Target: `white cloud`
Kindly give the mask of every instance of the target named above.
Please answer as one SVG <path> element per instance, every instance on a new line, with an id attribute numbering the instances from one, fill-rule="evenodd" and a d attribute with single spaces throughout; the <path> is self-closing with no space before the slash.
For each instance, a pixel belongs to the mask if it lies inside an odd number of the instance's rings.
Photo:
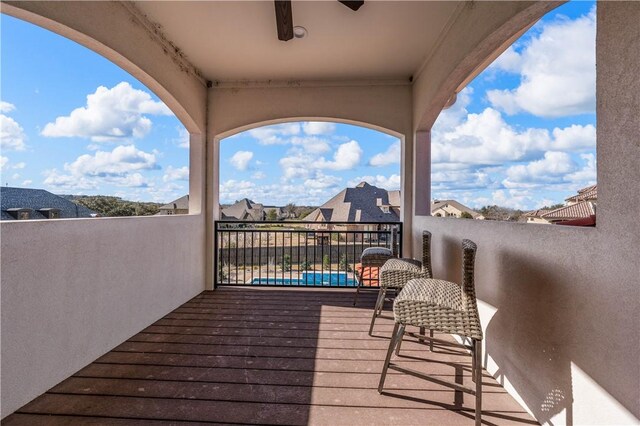
<path id="1" fill-rule="evenodd" d="M 472 165 L 504 164 L 505 162 L 526 160 L 549 150 L 577 151 L 595 148 L 596 131 L 594 125 L 572 125 L 563 129 L 555 128 L 551 132 L 543 128 L 531 128 L 519 129 L 508 124 L 497 110 L 487 107 L 483 112 L 476 114 L 469 114 L 460 121 L 445 120 L 446 126 L 440 124 L 440 117 L 434 126 L 432 134 L 432 163 L 460 163 Z M 446 117 L 447 111 L 440 115 Z"/>
<path id="2" fill-rule="evenodd" d="M 53 187 L 69 189 L 96 189 L 105 183 L 125 187 L 145 187 L 150 186 L 150 182 L 138 172 L 145 170 L 151 170 L 158 169 L 157 160 L 157 153 L 149 153 L 139 150 L 133 145 L 115 147 L 113 151 L 99 151 L 92 155 L 84 154 L 71 163 L 65 163 L 64 168 L 67 174 L 62 174 L 55 169 L 45 171 L 45 184 Z"/>
<path id="3" fill-rule="evenodd" d="M 93 176 L 123 175 L 129 172 L 140 170 L 149 170 L 158 169 L 156 155 L 155 153 L 147 153 L 138 149 L 133 145 L 117 146 L 111 152 L 107 151 L 98 151 L 93 155 L 86 154 L 79 157 L 70 164 L 65 164 L 64 168 L 74 174 L 80 175 Z"/>
<path id="4" fill-rule="evenodd" d="M 248 167 L 250 162 L 254 155 L 254 153 L 250 151 L 237 151 L 230 159 L 229 161 L 233 167 L 240 171 L 246 171 Z"/>
<path id="5" fill-rule="evenodd" d="M 189 181 L 189 168 L 190 167 L 186 166 L 178 168 L 171 167 L 173 166 L 168 166 L 165 173 L 163 177 L 163 181 L 166 182 L 181 180 L 182 181 Z"/>
<path id="6" fill-rule="evenodd" d="M 315 167 L 322 169 L 341 170 L 349 170 L 355 168 L 360 162 L 363 152 L 357 141 L 354 140 L 340 145 L 339 146 L 334 155 L 334 161 L 326 161 L 323 156 L 315 163 Z"/>
<path id="7" fill-rule="evenodd" d="M 582 187 L 594 184 L 596 183 L 597 175 L 597 163 L 595 154 L 581 154 L 580 157 L 585 163 L 583 167 L 570 174 L 565 177 L 565 180 L 579 184 Z"/>
<path id="8" fill-rule="evenodd" d="M 290 155 L 280 159 L 279 162 L 283 172 L 283 178 L 285 181 L 297 178 L 307 179 L 312 174 L 314 157 L 304 153 L 299 152 L 295 152 Z"/>
<path id="9" fill-rule="evenodd" d="M 312 190 L 317 189 L 323 190 L 327 189 L 336 188 L 342 179 L 339 177 L 331 175 L 326 175 L 319 173 L 312 178 L 305 180 L 304 187 Z"/>
<path id="10" fill-rule="evenodd" d="M 401 154 L 401 148 L 400 141 L 395 141 L 385 152 L 377 154 L 370 159 L 369 165 L 378 167 L 393 164 L 400 164 Z"/>
<path id="11" fill-rule="evenodd" d="M 25 187 L 26 187 L 32 184 L 34 182 L 31 180 L 27 179 L 22 182 L 22 186 Z"/>
<path id="12" fill-rule="evenodd" d="M 23 129 L 14 119 L 3 114 L 0 114 L 0 148 L 4 151 L 21 151 L 26 149 L 26 136 Z"/>
<path id="13" fill-rule="evenodd" d="M 300 123 L 285 123 L 283 124 L 271 125 L 249 130 L 248 132 L 250 136 L 258 140 L 261 145 L 285 144 L 289 142 L 285 138 L 296 135 L 300 133 Z"/>
<path id="14" fill-rule="evenodd" d="M 152 126 L 152 121 L 143 114 L 158 115 L 171 115 L 172 113 L 164 103 L 153 100 L 150 94 L 142 90 L 134 89 L 128 82 L 122 82 L 110 89 L 103 86 L 98 87 L 95 93 L 88 95 L 86 106 L 77 108 L 71 112 L 69 116 L 61 116 L 56 118 L 55 122 L 46 124 L 41 133 L 47 137 L 77 137 L 88 138 L 95 142 L 126 140 L 132 138 L 141 138 L 148 134 Z"/>
<path id="15" fill-rule="evenodd" d="M 363 181 L 377 187 L 383 188 L 387 190 L 399 190 L 401 185 L 401 178 L 399 174 L 394 174 L 389 176 L 378 175 L 374 176 L 366 176 L 358 177 L 352 180 L 348 184 L 348 186 L 353 187 Z"/>
<path id="16" fill-rule="evenodd" d="M 190 137 L 189 133 L 186 128 L 180 126 L 176 128 L 178 132 L 178 136 L 175 140 L 174 138 L 174 143 L 181 148 L 184 148 L 189 149 L 190 147 Z"/>
<path id="17" fill-rule="evenodd" d="M 325 153 L 331 150 L 331 146 L 326 140 L 316 137 L 301 137 L 295 136 L 290 139 L 291 143 L 295 146 L 299 146 L 307 152 L 314 154 L 320 154 Z"/>
<path id="18" fill-rule="evenodd" d="M 507 71 L 521 73 L 521 83 L 513 90 L 492 90 L 487 92 L 488 99 L 493 106 L 511 114 L 526 112 L 543 117 L 556 117 L 595 112 L 595 84 L 596 80 L 595 57 L 596 14 L 594 8 L 588 14 L 573 20 L 562 17 L 552 22 L 542 25 L 540 33 L 529 40 L 519 54 L 513 50 L 507 50 L 495 67 Z"/>
<path id="19" fill-rule="evenodd" d="M 260 171 L 256 171 L 256 172 L 252 174 L 251 178 L 256 180 L 260 180 L 266 178 L 267 176 L 264 172 Z"/>
<path id="20" fill-rule="evenodd" d="M 6 165 L 7 165 L 9 161 L 8 157 L 4 156 L 0 156 L 0 170 L 4 170 Z"/>
<path id="21" fill-rule="evenodd" d="M 560 181 L 563 176 L 576 170 L 577 166 L 569 154 L 562 152 L 549 151 L 545 153 L 542 159 L 530 162 L 525 165 L 517 165 L 509 167 L 506 171 L 507 179 L 508 183 L 545 182 L 551 183 Z M 505 186 L 510 186 L 506 182 Z"/>
<path id="22" fill-rule="evenodd" d="M 15 111 L 15 105 L 5 101 L 0 101 L 0 113 L 8 113 L 13 111 L 14 109 Z"/>
<path id="23" fill-rule="evenodd" d="M 228 180 L 220 184 L 220 199 L 222 203 L 230 203 L 243 198 L 249 198 L 257 202 L 278 205 L 284 205 L 294 200 L 296 205 L 319 205 L 335 194 L 336 188 L 340 180 L 338 177 L 318 174 L 315 179 L 311 179 L 303 185 L 299 184 L 275 184 L 269 185 L 259 184 L 249 181 Z"/>
<path id="24" fill-rule="evenodd" d="M 522 57 L 514 48 L 514 46 L 510 46 L 487 68 L 488 70 L 495 69 L 513 73 L 517 73 L 521 71 L 522 63 Z"/>
<path id="25" fill-rule="evenodd" d="M 302 124 L 303 130 L 305 134 L 312 135 L 327 135 L 331 134 L 335 131 L 336 127 L 335 123 L 327 122 L 306 122 Z"/>

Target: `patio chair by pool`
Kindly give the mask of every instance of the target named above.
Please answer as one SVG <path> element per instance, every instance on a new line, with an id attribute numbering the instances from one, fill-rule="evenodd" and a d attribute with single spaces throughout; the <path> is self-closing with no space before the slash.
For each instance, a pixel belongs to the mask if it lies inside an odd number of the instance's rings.
<path id="1" fill-rule="evenodd" d="M 391 232 L 390 248 L 382 247 L 369 247 L 362 251 L 360 262 L 360 267 L 356 269 L 355 273 L 357 281 L 357 286 L 354 298 L 353 306 L 356 306 L 357 300 L 362 286 L 365 285 L 371 286 L 375 275 L 375 280 L 379 282 L 379 268 L 383 266 L 385 262 L 398 256 L 396 239 L 398 238 L 395 227 Z"/>
<path id="2" fill-rule="evenodd" d="M 380 287 L 369 330 L 369 335 L 372 335 L 376 318 L 381 317 L 391 319 L 391 317 L 382 315 L 383 306 L 389 290 L 399 292 L 410 280 L 420 278 L 433 278 L 430 249 L 431 245 L 431 233 L 428 231 L 423 231 L 422 238 L 422 261 L 406 258 L 388 260 L 383 266 L 380 271 Z"/>
<path id="3" fill-rule="evenodd" d="M 477 247 L 474 242 L 466 239 L 462 241 L 463 255 L 463 285 L 447 281 L 434 279 L 415 279 L 408 282 L 394 301 L 393 310 L 395 325 L 380 379 L 378 391 L 382 393 L 388 368 L 475 395 L 475 425 L 481 425 L 482 369 L 482 345 L 483 334 L 478 313 L 474 280 L 474 264 Z M 471 340 L 471 346 L 464 345 L 464 347 L 471 350 L 472 362 L 472 379 L 475 383 L 475 390 L 456 383 L 452 383 L 390 363 L 394 348 L 398 356 L 405 329 L 408 325 L 439 332 L 458 335 Z M 420 339 L 434 339 L 408 332 L 413 337 Z"/>

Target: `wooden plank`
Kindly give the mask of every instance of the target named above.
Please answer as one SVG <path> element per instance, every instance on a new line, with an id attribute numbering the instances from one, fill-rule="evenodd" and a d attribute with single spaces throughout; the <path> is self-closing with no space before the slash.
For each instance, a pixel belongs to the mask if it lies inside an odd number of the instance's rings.
<path id="1" fill-rule="evenodd" d="M 367 336 L 371 308 L 351 307 L 353 290 L 327 289 L 224 288 L 213 292 L 204 292 L 111 351 L 4 420 L 2 424 L 198 424 L 202 422 L 234 424 L 473 424 L 474 397 L 393 370 L 388 373 L 384 394 L 378 394 L 377 385 L 393 322 L 383 318 L 376 322 L 376 337 Z M 394 357 L 394 362 L 440 379 L 471 386 L 470 357 L 465 351 L 440 348 L 435 354 L 409 337 L 403 344 L 402 357 Z M 536 424 L 492 377 L 484 375 L 483 421 L 492 424 Z"/>

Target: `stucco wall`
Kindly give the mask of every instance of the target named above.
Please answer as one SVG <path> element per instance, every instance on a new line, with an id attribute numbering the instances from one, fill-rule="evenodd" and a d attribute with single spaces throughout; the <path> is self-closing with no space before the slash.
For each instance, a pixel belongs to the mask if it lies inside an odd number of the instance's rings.
<path id="1" fill-rule="evenodd" d="M 1 374 L 2 418 L 196 295 L 204 289 L 204 233 L 200 216 L 162 216 L 143 218 L 112 218 L 1 223 Z"/>
<path id="2" fill-rule="evenodd" d="M 433 256 L 435 277 L 460 280 L 460 240 L 469 237 L 479 245 L 476 266 L 477 289 L 486 335 L 488 369 L 501 379 L 509 391 L 517 395 L 539 421 L 559 424 L 637 424 L 640 417 L 640 365 L 638 361 L 640 312 L 639 214 L 640 156 L 640 76 L 637 71 L 640 64 L 640 3 L 602 2 L 598 5 L 597 61 L 598 167 L 598 224 L 596 228 L 577 228 L 552 225 L 518 224 L 415 216 L 413 235 L 416 246 L 423 228 L 433 232 Z"/>

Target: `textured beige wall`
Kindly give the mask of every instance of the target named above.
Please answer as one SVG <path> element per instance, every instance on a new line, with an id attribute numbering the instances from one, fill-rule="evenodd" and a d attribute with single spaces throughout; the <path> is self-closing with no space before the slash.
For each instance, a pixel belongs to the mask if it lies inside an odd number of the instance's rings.
<path id="1" fill-rule="evenodd" d="M 15 222 L 0 223 L 1 241 L 1 374 L 2 418 L 75 372 L 199 293 L 204 289 L 204 251 L 198 242 L 204 239 L 201 217 L 184 215 L 171 217 L 161 216 L 142 218 L 112 218 Z"/>
<path id="2" fill-rule="evenodd" d="M 414 217 L 414 242 L 417 246 L 422 229 L 433 232 L 433 255 L 435 276 L 449 279 L 460 280 L 460 240 L 469 237 L 479 245 L 476 266 L 477 289 L 486 330 L 487 361 L 491 371 L 501 378 L 511 392 L 518 395 L 539 421 L 557 424 L 637 424 L 640 417 L 640 364 L 638 360 L 640 313 L 640 221 L 637 216 L 640 211 L 640 73 L 640 2 L 599 2 L 598 8 L 597 64 L 598 164 L 598 224 L 596 228 L 578 228 L 547 225 L 505 223 L 424 217 Z"/>

